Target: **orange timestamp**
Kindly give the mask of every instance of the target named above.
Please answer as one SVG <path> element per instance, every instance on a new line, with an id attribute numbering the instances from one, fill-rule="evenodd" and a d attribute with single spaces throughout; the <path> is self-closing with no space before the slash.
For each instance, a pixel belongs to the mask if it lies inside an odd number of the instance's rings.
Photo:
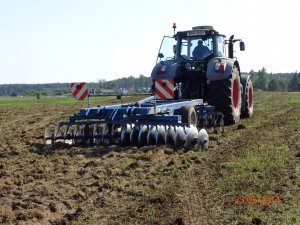
<path id="1" fill-rule="evenodd" d="M 276 197 L 272 196 L 234 196 L 234 200 L 233 204 L 241 205 L 246 204 L 258 205 L 275 204 L 280 204 L 281 202 L 281 200 L 279 196 Z"/>

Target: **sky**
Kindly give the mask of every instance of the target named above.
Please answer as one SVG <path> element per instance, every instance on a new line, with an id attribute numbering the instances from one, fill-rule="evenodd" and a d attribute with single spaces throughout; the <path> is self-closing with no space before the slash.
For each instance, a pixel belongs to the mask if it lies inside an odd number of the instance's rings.
<path id="1" fill-rule="evenodd" d="M 275 0 L 271 1 L 255 0 L 183 0 L 111 0 L 107 1 L 99 0 L 0 0 L 0 84 L 25 83 L 46 83 L 83 81 L 88 82 L 96 82 L 103 79 L 108 80 L 131 76 L 137 77 L 141 74 L 147 76 L 151 75 L 163 36 L 173 36 L 172 22 L 177 22 L 177 31 L 190 29 L 195 26 L 204 25 L 211 25 L 218 31 L 228 37 L 233 34 L 245 42 L 246 50 L 242 52 L 236 51 L 242 72 L 257 71 L 263 67 L 269 72 L 275 73 L 300 71 L 300 64 L 298 60 L 300 52 L 300 30 L 298 24 L 300 16 L 296 0 Z"/>

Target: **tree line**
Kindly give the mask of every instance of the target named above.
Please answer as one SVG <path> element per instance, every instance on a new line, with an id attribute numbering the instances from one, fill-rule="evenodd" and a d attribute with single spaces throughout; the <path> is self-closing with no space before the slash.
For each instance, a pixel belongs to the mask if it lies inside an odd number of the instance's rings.
<path id="1" fill-rule="evenodd" d="M 300 73 L 296 72 L 292 73 L 268 73 L 266 69 L 263 68 L 257 71 L 251 70 L 250 73 L 254 88 L 256 90 L 258 89 L 266 91 L 300 91 Z M 0 84 L 0 96 L 55 96 L 66 95 L 71 92 L 70 87 L 70 83 L 51 83 L 47 84 Z M 151 77 L 147 77 L 143 75 L 138 76 L 140 77 L 135 77 L 131 76 L 109 81 L 102 79 L 98 80 L 98 82 L 88 83 L 88 87 L 93 87 L 97 89 L 107 89 L 115 91 L 117 93 L 120 88 L 126 88 L 129 93 L 136 93 L 149 92 L 151 87 L 152 83 Z"/>
<path id="2" fill-rule="evenodd" d="M 38 96 L 36 95 L 43 96 L 55 96 L 68 95 L 71 91 L 70 87 L 70 83 L 49 83 L 47 84 L 0 84 L 0 96 Z M 99 90 L 104 89 L 114 90 L 117 94 L 120 88 L 126 88 L 129 93 L 136 93 L 149 92 L 150 88 L 152 84 L 151 78 L 143 75 L 138 76 L 140 77 L 135 77 L 131 76 L 109 81 L 102 79 L 98 80 L 98 82 L 87 83 L 87 86 L 91 88 L 95 88 Z"/>
<path id="3" fill-rule="evenodd" d="M 0 96 L 35 96 L 38 94 L 45 96 L 57 95 L 61 95 L 66 94 L 71 91 L 70 90 L 70 84 L 68 83 L 50 83 L 46 84 L 0 84 Z"/>
<path id="4" fill-rule="evenodd" d="M 118 90 L 121 88 L 125 88 L 130 92 L 140 92 L 138 93 L 145 92 L 149 92 L 152 82 L 151 77 L 147 77 L 143 75 L 138 76 L 140 77 L 135 77 L 131 76 L 118 79 L 110 81 L 103 80 L 99 80 L 98 83 L 97 87 L 101 89 L 101 88 L 108 89 Z"/>
<path id="5" fill-rule="evenodd" d="M 285 92 L 289 91 L 292 92 L 296 92 L 300 91 L 300 73 L 296 72 L 292 73 L 277 73 L 273 74 L 273 73 L 268 74 L 266 68 L 262 68 L 256 72 L 252 70 L 250 72 L 251 78 L 253 85 L 254 89 L 257 90 L 259 89 L 265 91 L 274 91 Z"/>

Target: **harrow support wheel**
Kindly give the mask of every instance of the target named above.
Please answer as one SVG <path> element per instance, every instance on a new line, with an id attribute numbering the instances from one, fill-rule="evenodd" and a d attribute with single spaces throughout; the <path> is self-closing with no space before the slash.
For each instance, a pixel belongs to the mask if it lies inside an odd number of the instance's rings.
<path id="1" fill-rule="evenodd" d="M 193 106 L 185 106 L 176 111 L 175 114 L 180 115 L 181 115 L 182 119 L 182 123 L 186 123 L 188 128 L 192 126 L 197 127 L 197 117 L 195 109 Z"/>

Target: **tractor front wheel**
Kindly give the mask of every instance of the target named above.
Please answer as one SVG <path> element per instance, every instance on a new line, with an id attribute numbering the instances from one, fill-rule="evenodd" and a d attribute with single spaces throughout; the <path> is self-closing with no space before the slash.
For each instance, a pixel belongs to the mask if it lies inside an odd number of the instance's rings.
<path id="1" fill-rule="evenodd" d="M 250 78 L 247 78 L 243 85 L 243 101 L 242 112 L 241 117 L 244 118 L 248 118 L 252 117 L 253 113 L 253 86 L 251 81 Z"/>

